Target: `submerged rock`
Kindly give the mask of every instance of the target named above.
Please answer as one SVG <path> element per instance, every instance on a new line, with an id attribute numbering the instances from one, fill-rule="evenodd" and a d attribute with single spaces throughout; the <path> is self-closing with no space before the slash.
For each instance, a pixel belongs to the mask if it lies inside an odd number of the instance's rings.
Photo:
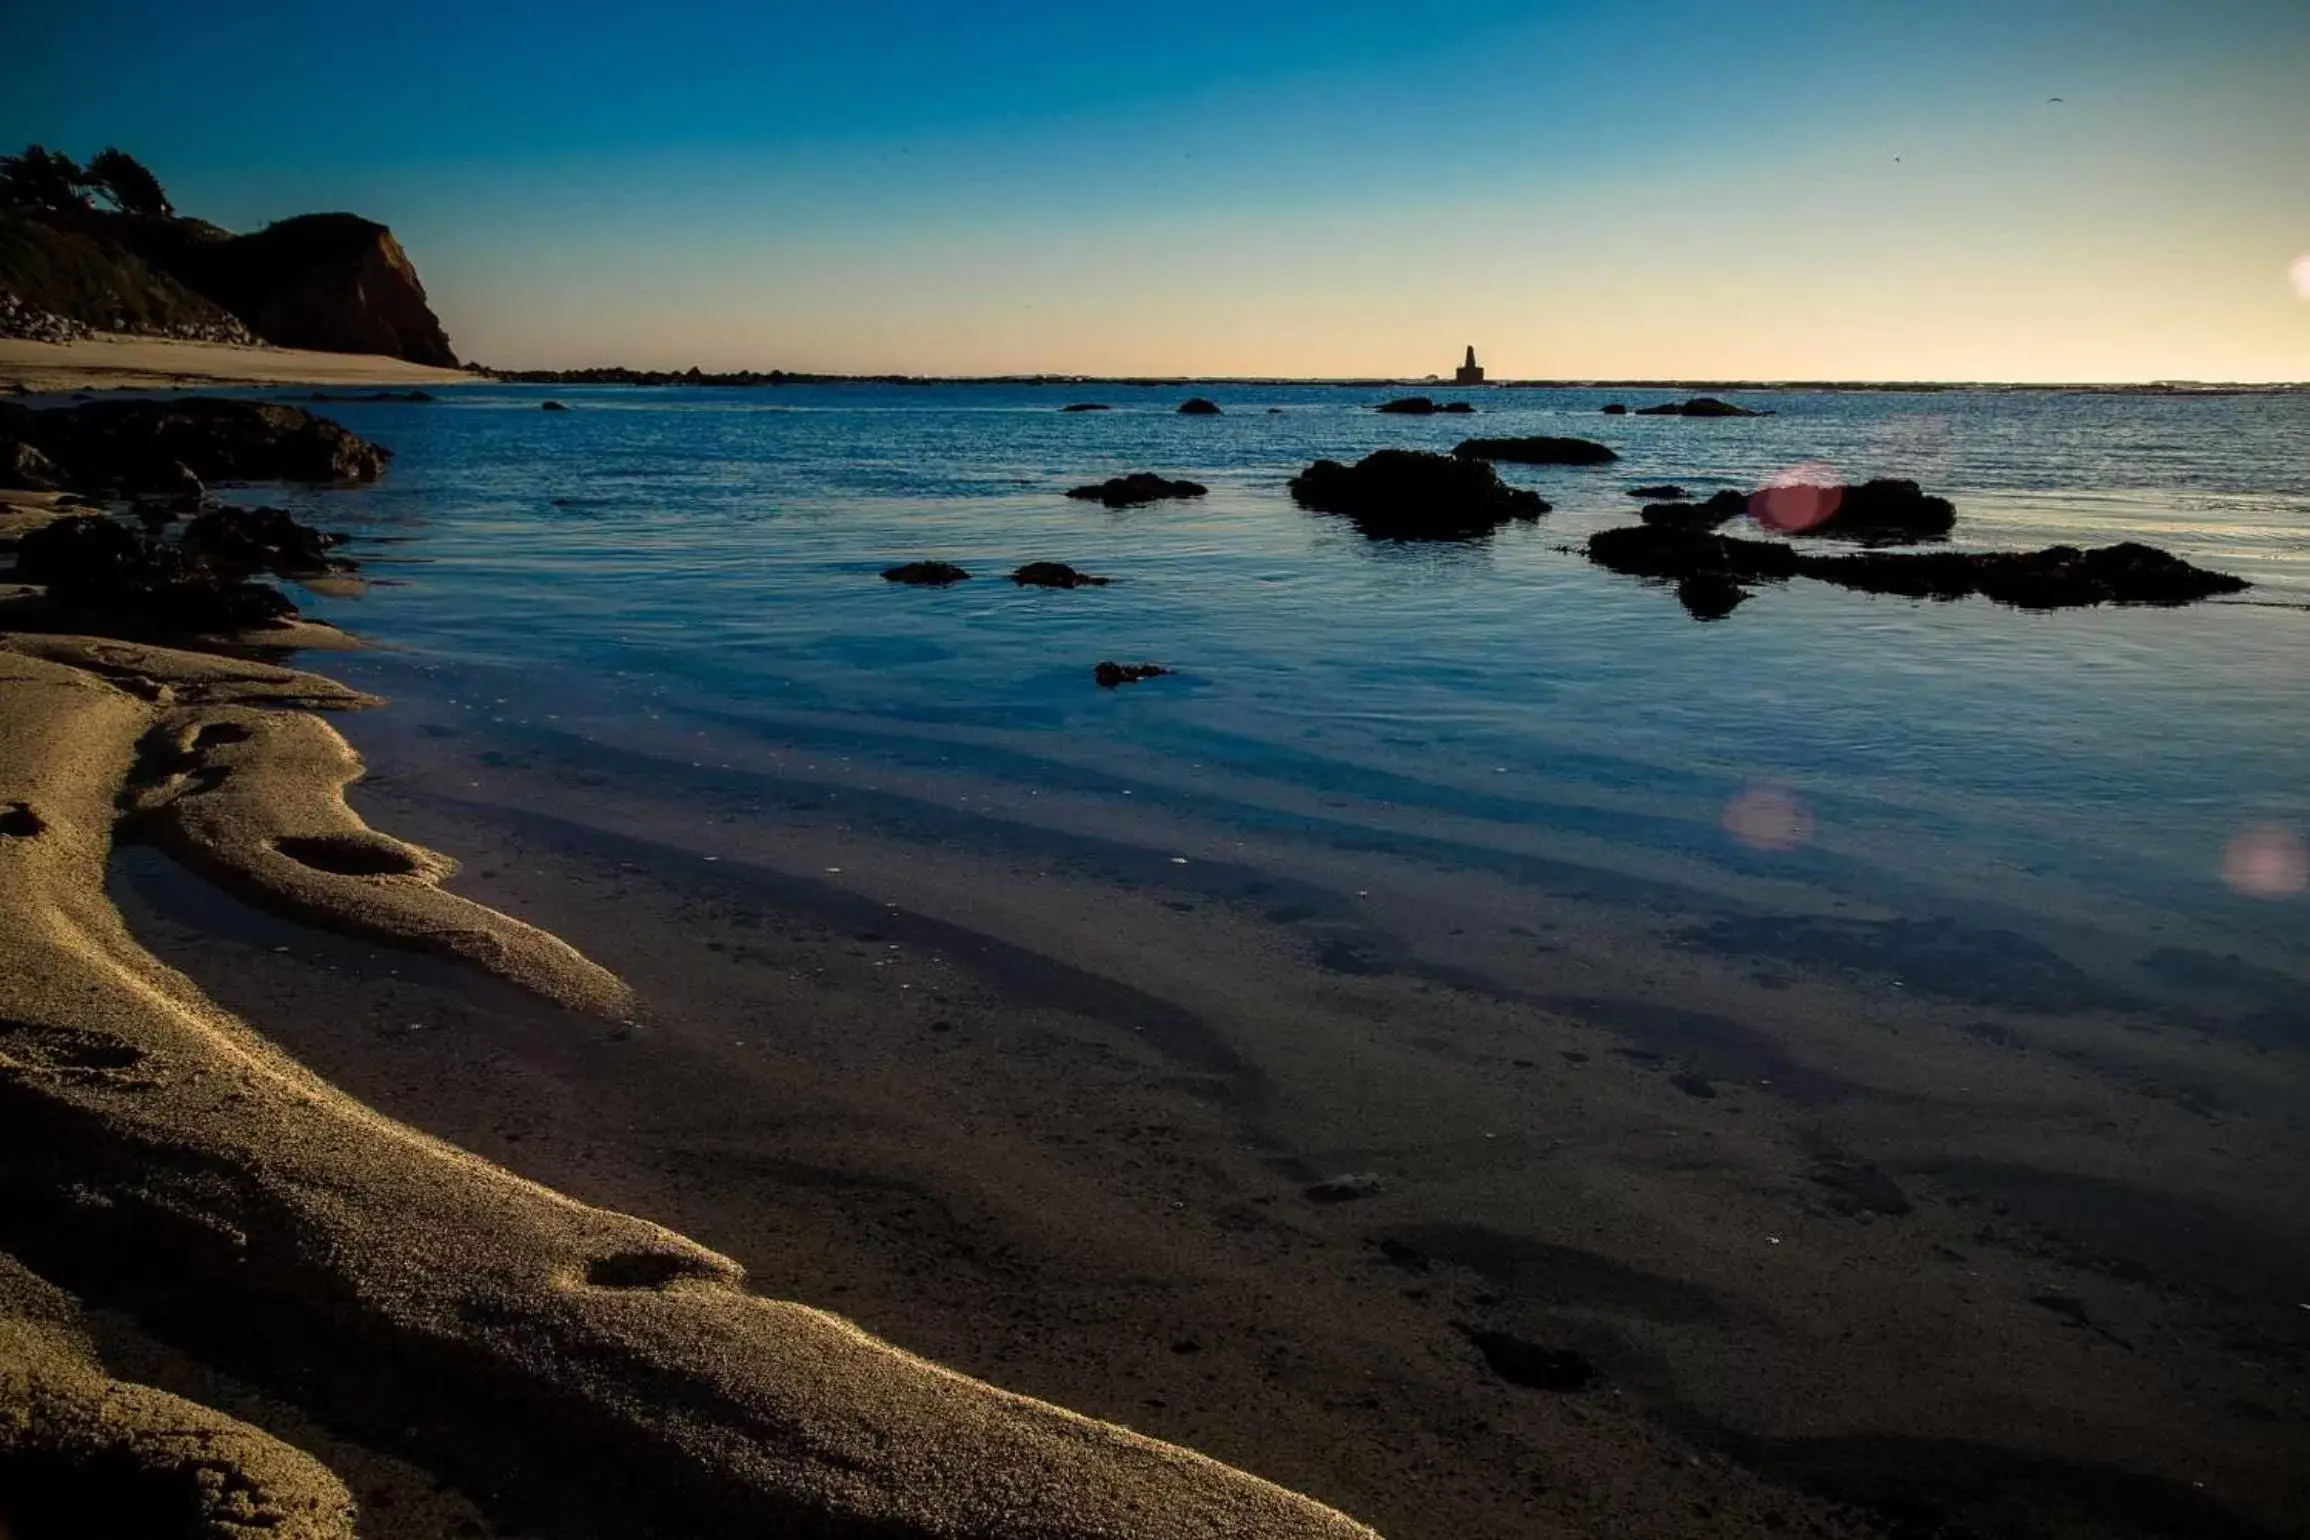
<path id="1" fill-rule="evenodd" d="M 311 393 L 304 399 L 313 403 L 381 403 L 428 404 L 436 402 L 438 398 L 422 389 L 413 389 L 406 392 L 395 392 L 384 390 L 351 394 Z"/>
<path id="2" fill-rule="evenodd" d="M 1189 399 L 1177 408 L 1178 414 L 1205 416 L 1222 414 L 1221 409 L 1217 404 L 1207 399 L 1198 397 Z"/>
<path id="3" fill-rule="evenodd" d="M 1351 467 L 1331 460 L 1318 461 L 1290 482 L 1291 495 L 1304 508 L 1348 517 L 1368 538 L 1402 540 L 1464 540 L 1486 535 L 1507 522 L 1535 519 L 1550 511 L 1550 505 L 1535 492 L 1506 486 L 1486 461 L 1419 451 L 1381 449 Z"/>
<path id="4" fill-rule="evenodd" d="M 1017 585 L 1069 589 L 1085 586 L 1107 586 L 1111 579 L 1083 573 L 1063 563 L 1047 562 L 1032 562 L 1018 568 L 1010 576 Z"/>
<path id="5" fill-rule="evenodd" d="M 1659 416 L 1678 416 L 1704 418 L 1759 417 L 1773 413 L 1740 407 L 1714 397 L 1700 397 L 1677 403 L 1666 403 L 1638 409 L 1636 415 Z"/>
<path id="6" fill-rule="evenodd" d="M 885 580 L 896 583 L 923 586 L 945 586 L 970 579 L 970 574 L 959 566 L 941 561 L 916 561 L 884 569 L 881 575 Z"/>
<path id="7" fill-rule="evenodd" d="M 2024 609 L 2055 609 L 2108 603 L 2174 605 L 2241 591 L 2249 586 L 2244 580 L 2194 566 L 2162 550 L 2132 542 L 2090 550 L 2058 546 L 2035 552 L 1810 554 L 1779 542 L 1732 538 L 1689 527 L 1654 523 L 1600 531 L 1588 543 L 1588 557 L 1600 566 L 1629 575 L 1675 581 L 1687 606 L 1698 618 L 1719 618 L 1745 599 L 1753 585 L 1801 576 L 1862 592 L 1946 600 L 1976 596 Z"/>
<path id="8" fill-rule="evenodd" d="M 1111 661 L 1100 661 L 1094 668 L 1094 680 L 1102 689 L 1112 689 L 1124 685 L 1167 675 L 1171 672 L 1168 668 L 1150 663 L 1124 664 Z"/>
<path id="9" fill-rule="evenodd" d="M 1377 405 L 1374 410 L 1383 413 L 1403 415 L 1429 415 L 1440 413 L 1468 414 L 1474 411 L 1472 404 L 1462 401 L 1441 403 L 1423 396 L 1397 399 Z"/>
<path id="10" fill-rule="evenodd" d="M 1099 501 L 1111 508 L 1140 506 L 1163 500 L 1184 499 L 1205 496 L 1208 490 L 1204 485 L 1185 480 L 1169 480 L 1158 475 L 1142 472 L 1072 489 L 1066 494 L 1070 499 Z"/>
<path id="11" fill-rule="evenodd" d="M 1102 403 L 1075 403 L 1065 406 L 1060 409 L 1063 414 L 1103 412 L 1113 410 L 1109 405 Z"/>
<path id="12" fill-rule="evenodd" d="M 197 551 L 169 544 L 104 517 L 78 516 L 57 521 L 26 535 L 17 547 L 17 577 L 45 585 L 50 598 L 64 604 L 133 613 L 164 626 L 199 632 L 241 631 L 271 626 L 297 617 L 297 608 L 275 588 L 245 580 L 245 573 L 214 563 Z"/>
<path id="13" fill-rule="evenodd" d="M 19 445 L 29 445 L 57 469 L 59 480 L 78 488 L 112 488 L 160 477 L 181 481 L 186 474 L 201 482 L 235 481 L 370 482 L 382 475 L 391 453 L 331 421 L 287 404 L 192 396 L 164 401 L 100 401 L 36 410 L 9 403 L 0 408 L 0 465 L 22 457 Z"/>
<path id="14" fill-rule="evenodd" d="M 1475 438 L 1464 441 L 1452 451 L 1459 457 L 1510 463 L 1548 465 L 1594 465 L 1615 462 L 1619 457 L 1615 451 L 1600 443 L 1572 437 L 1529 436 L 1505 438 Z"/>

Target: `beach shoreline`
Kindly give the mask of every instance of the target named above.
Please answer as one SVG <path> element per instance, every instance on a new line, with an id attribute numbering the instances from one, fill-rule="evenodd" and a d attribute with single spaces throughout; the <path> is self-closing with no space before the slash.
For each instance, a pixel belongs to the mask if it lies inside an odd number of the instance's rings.
<path id="1" fill-rule="evenodd" d="M 0 338 L 0 387 L 36 395 L 105 390 L 147 391 L 293 385 L 419 389 L 439 389 L 473 383 L 476 376 L 465 370 L 436 368 L 390 357 L 111 334 L 102 334 L 66 343 Z"/>

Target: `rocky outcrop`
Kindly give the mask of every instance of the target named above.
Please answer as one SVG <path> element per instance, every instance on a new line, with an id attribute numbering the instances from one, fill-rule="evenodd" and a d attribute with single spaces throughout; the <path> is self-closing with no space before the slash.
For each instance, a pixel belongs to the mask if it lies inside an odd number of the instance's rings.
<path id="1" fill-rule="evenodd" d="M 1956 523 L 1956 509 L 1949 500 L 1923 493 L 1916 481 L 1878 478 L 1859 485 L 1784 484 L 1762 488 L 1748 499 L 1749 510 L 1760 525 L 1788 535 L 1850 539 L 1867 544 L 1906 544 L 1946 538 Z"/>
<path id="2" fill-rule="evenodd" d="M 1550 511 L 1550 505 L 1536 493 L 1506 486 L 1486 461 L 1418 451 L 1380 450 L 1351 467 L 1331 460 L 1318 461 L 1290 482 L 1291 495 L 1304 508 L 1348 517 L 1369 538 L 1399 540 L 1466 540 L 1488 534 L 1505 523 L 1536 518 Z"/>
<path id="3" fill-rule="evenodd" d="M 17 547 L 17 579 L 45 585 L 50 599 L 64 605 L 130 616 L 163 630 L 202 633 L 239 632 L 273 627 L 297 617 L 296 607 L 276 589 L 247 580 L 246 575 L 180 545 L 172 545 L 107 518 L 76 515 L 27 533 Z"/>
<path id="4" fill-rule="evenodd" d="M 1678 403 L 1667 403 L 1638 409 L 1636 414 L 1648 416 L 1675 416 L 1709 418 L 1751 417 L 1773 415 L 1769 412 L 1748 409 L 1711 397 L 1701 397 Z"/>
<path id="5" fill-rule="evenodd" d="M 1452 451 L 1456 456 L 1508 463 L 1554 465 L 1594 465 L 1616 462 L 1620 456 L 1606 445 L 1578 438 L 1542 436 L 1504 438 L 1473 438 L 1462 443 Z"/>
<path id="6" fill-rule="evenodd" d="M 1105 482 L 1072 488 L 1066 495 L 1071 499 L 1101 502 L 1110 509 L 1148 505 L 1160 501 L 1206 496 L 1208 487 L 1191 481 L 1167 479 L 1155 474 L 1142 472 L 1111 479 Z"/>
<path id="7" fill-rule="evenodd" d="M 321 530 L 300 521 L 284 509 L 227 507 L 200 514 L 188 523 L 178 539 L 182 547 L 223 569 L 245 573 L 262 571 L 289 578 L 311 577 L 351 570 L 353 563 L 330 554 L 347 541 L 345 534 Z"/>
<path id="8" fill-rule="evenodd" d="M 915 561 L 884 569 L 882 575 L 885 580 L 904 585 L 941 587 L 968 580 L 971 574 L 956 564 L 938 561 Z"/>
<path id="9" fill-rule="evenodd" d="M 81 489 L 116 488 L 181 465 L 202 481 L 295 481 L 317 483 L 372 482 L 383 473 L 391 453 L 331 421 L 288 405 L 237 399 L 194 397 L 161 401 L 97 401 L 40 410 L 0 402 L 0 465 L 21 458 L 17 445 L 31 445 L 51 463 L 64 484 Z"/>
<path id="10" fill-rule="evenodd" d="M 1010 575 L 1016 585 L 1064 589 L 1072 589 L 1085 586 L 1107 586 L 1111 580 L 1106 577 L 1087 574 L 1062 563 L 1038 561 L 1022 565 Z"/>
<path id="11" fill-rule="evenodd" d="M 1190 398 L 1176 409 L 1180 415 L 1212 416 L 1221 415 L 1221 408 L 1215 403 L 1205 398 Z"/>
<path id="12" fill-rule="evenodd" d="M 1382 413 L 1402 415 L 1432 415 L 1438 413 L 1466 414 L 1473 413 L 1474 407 L 1466 401 L 1437 402 L 1431 398 L 1422 396 L 1397 399 L 1377 405 L 1374 410 Z"/>

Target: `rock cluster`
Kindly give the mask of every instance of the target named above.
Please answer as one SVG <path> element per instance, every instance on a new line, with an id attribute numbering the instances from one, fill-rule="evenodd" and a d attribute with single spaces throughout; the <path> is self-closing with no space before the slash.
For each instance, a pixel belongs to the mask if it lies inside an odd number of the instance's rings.
<path id="1" fill-rule="evenodd" d="M 1166 500 L 1194 498 L 1206 495 L 1208 488 L 1201 484 L 1185 480 L 1170 480 L 1152 473 L 1141 472 L 1071 489 L 1066 495 L 1071 499 L 1101 502 L 1110 509 L 1140 506 Z"/>
<path id="2" fill-rule="evenodd" d="M 1466 540 L 1488 534 L 1507 522 L 1535 519 L 1550 511 L 1550 505 L 1535 492 L 1506 486 L 1489 463 L 1482 460 L 1417 451 L 1379 450 L 1352 466 L 1321 460 L 1290 481 L 1291 496 L 1304 508 L 1348 517 L 1368 538 L 1400 540 Z"/>
<path id="3" fill-rule="evenodd" d="M 45 585 L 50 599 L 64 604 L 131 614 L 165 628 L 199 632 L 230 632 L 263 629 L 297 617 L 296 607 L 275 588 L 249 580 L 248 569 L 99 516 L 74 516 L 25 534 L 17 548 L 17 578 Z"/>
<path id="4" fill-rule="evenodd" d="M 1666 403 L 1637 409 L 1637 415 L 1654 416 L 1677 416 L 1707 418 L 1751 417 L 1771 415 L 1773 413 L 1740 407 L 1714 397 L 1702 397 L 1676 403 Z"/>
<path id="5" fill-rule="evenodd" d="M 1593 441 L 1570 437 L 1528 436 L 1505 438 L 1472 438 L 1458 445 L 1453 452 L 1456 456 L 1508 463 L 1548 465 L 1595 465 L 1615 462 L 1620 457 L 1610 447 Z"/>
<path id="6" fill-rule="evenodd" d="M 391 453 L 325 418 L 283 404 L 233 399 L 193 397 L 159 401 L 100 401 L 38 410 L 14 403 L 0 403 L 0 466 L 22 458 L 18 446 L 30 446 L 54 466 L 58 483 L 82 490 L 116 488 L 181 465 L 203 481 L 294 481 L 318 483 L 362 483 L 378 479 Z"/>
<path id="7" fill-rule="evenodd" d="M 1437 413 L 1470 414 L 1474 409 L 1470 403 L 1463 401 L 1438 402 L 1427 396 L 1396 399 L 1376 406 L 1374 410 L 1382 413 L 1402 415 L 1432 415 Z"/>

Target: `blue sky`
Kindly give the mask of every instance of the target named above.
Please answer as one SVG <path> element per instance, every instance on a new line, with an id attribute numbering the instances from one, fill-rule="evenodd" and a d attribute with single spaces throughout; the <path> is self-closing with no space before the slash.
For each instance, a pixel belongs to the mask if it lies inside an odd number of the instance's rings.
<path id="1" fill-rule="evenodd" d="M 1743 3 L 1317 3 L 690 5 L 61 5 L 0 0 L 0 144 L 38 140 L 82 154 L 116 141 L 155 165 L 185 208 L 239 229 L 307 209 L 349 207 L 395 226 L 464 354 L 500 364 L 626 362 L 866 370 L 1424 374 L 1472 340 L 1509 375 L 2001 378 L 2310 378 L 2310 307 L 2286 276 L 2310 238 L 2310 3 L 2300 0 Z"/>

